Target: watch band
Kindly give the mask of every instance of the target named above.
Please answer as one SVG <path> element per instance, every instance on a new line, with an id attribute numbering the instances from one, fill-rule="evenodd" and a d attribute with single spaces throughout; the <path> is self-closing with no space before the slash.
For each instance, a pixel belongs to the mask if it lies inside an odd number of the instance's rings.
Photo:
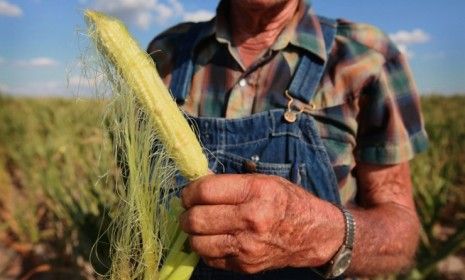
<path id="1" fill-rule="evenodd" d="M 346 248 L 353 249 L 354 242 L 355 236 L 355 228 L 356 224 L 352 214 L 351 213 L 348 209 L 343 206 L 338 204 L 333 204 L 340 209 L 343 214 L 345 222 L 345 236 L 343 246 L 344 244 Z"/>
<path id="2" fill-rule="evenodd" d="M 337 252 L 332 258 L 324 267 L 324 272 L 320 274 L 325 278 L 329 279 L 337 277 L 342 275 L 347 269 L 350 265 L 352 256 L 352 250 L 354 245 L 355 233 L 355 221 L 352 215 L 348 209 L 343 206 L 338 204 L 334 204 L 334 206 L 338 207 L 341 211 L 344 217 L 345 225 L 345 234 L 343 243 Z"/>

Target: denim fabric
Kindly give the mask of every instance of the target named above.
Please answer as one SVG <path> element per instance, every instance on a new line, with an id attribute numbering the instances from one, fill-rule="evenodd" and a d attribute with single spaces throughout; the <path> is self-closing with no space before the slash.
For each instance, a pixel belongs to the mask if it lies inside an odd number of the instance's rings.
<path id="1" fill-rule="evenodd" d="M 325 149 L 318 134 L 313 118 L 307 114 L 300 114 L 295 123 L 288 123 L 283 118 L 284 110 L 277 109 L 238 119 L 208 118 L 192 118 L 193 125 L 198 128 L 200 140 L 209 155 L 209 167 L 216 173 L 242 173 L 253 172 L 248 169 L 247 164 L 252 162 L 257 167 L 254 172 L 280 176 L 288 179 L 300 185 L 321 198 L 337 203 L 339 199 L 336 180 Z"/>
<path id="2" fill-rule="evenodd" d="M 189 118 L 193 126 L 197 128 L 200 140 L 208 155 L 210 169 L 219 174 L 224 173 L 243 173 L 250 172 L 281 176 L 301 186 L 310 192 L 323 199 L 336 203 L 340 203 L 337 181 L 327 153 L 316 128 L 315 120 L 310 114 L 299 113 L 296 122 L 288 123 L 283 116 L 286 109 L 275 109 L 247 117 L 236 119 L 212 118 Z M 321 279 L 311 268 L 286 268 L 248 275 L 211 268 L 201 261 L 196 268 L 191 279 L 316 279 Z M 306 55 L 302 57 L 295 75 L 289 87 L 289 91 L 292 96 L 299 99 L 310 100 L 315 91 L 315 86 L 321 78 L 325 65 L 318 59 Z M 185 57 L 179 58 L 178 68 L 173 73 L 173 78 L 177 85 L 172 90 L 178 103 L 182 103 L 186 97 L 192 76 L 192 51 L 186 43 Z M 328 53 L 331 48 L 334 38 L 335 26 L 326 25 L 323 29 L 326 46 Z M 196 30 L 186 42 L 190 42 L 195 45 L 196 37 L 202 30 Z"/>

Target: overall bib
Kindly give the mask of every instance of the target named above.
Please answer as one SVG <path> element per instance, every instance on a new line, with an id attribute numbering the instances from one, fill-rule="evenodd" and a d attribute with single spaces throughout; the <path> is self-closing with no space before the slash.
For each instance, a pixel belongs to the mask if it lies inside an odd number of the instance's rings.
<path id="1" fill-rule="evenodd" d="M 226 173 L 257 173 L 281 176 L 299 185 L 320 198 L 335 203 L 340 203 L 337 181 L 327 153 L 319 134 L 312 116 L 304 113 L 298 114 L 295 122 L 287 122 L 284 118 L 285 108 L 267 111 L 242 118 L 235 119 L 213 118 L 204 117 L 192 118 L 193 125 L 198 127 L 200 141 L 209 154 L 209 168 L 217 174 Z M 186 36 L 181 47 L 175 68 L 172 74 L 171 89 L 178 103 L 182 104 L 188 94 L 193 73 L 193 49 L 202 33 L 205 23 L 198 23 Z M 321 279 L 311 268 L 285 268 L 248 275 L 216 269 L 207 266 L 204 262 L 200 261 L 195 270 L 191 279 L 207 280 L 212 279 Z M 308 54 L 303 54 L 288 89 L 289 94 L 293 97 L 308 103 L 311 99 L 321 79 L 325 66 L 319 59 Z M 325 19 L 321 25 L 327 51 L 331 50 L 336 30 L 336 21 Z"/>

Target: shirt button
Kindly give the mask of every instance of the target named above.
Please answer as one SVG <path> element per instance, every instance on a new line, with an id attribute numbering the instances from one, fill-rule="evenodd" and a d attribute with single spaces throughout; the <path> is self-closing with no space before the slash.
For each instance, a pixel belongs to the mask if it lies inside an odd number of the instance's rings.
<path id="1" fill-rule="evenodd" d="M 247 85 L 247 81 L 245 79 L 241 79 L 239 82 L 239 86 L 242 87 L 246 86 Z"/>
<path id="2" fill-rule="evenodd" d="M 260 159 L 258 155 L 253 155 L 251 158 L 252 161 L 257 163 L 257 161 L 258 163 Z"/>

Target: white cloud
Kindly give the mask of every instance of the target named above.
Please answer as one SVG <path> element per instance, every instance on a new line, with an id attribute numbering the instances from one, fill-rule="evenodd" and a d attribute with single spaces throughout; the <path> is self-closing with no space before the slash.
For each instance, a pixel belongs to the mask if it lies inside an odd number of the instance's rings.
<path id="1" fill-rule="evenodd" d="M 51 58 L 47 57 L 35 57 L 37 58 L 32 58 L 28 60 L 22 60 L 16 61 L 16 63 L 15 64 L 22 67 L 50 67 L 58 65 L 59 63 L 55 60 Z"/>
<path id="2" fill-rule="evenodd" d="M 142 29 L 148 29 L 153 24 L 165 25 L 172 24 L 176 21 L 182 20 L 197 21 L 210 19 L 215 14 L 207 10 L 186 11 L 181 3 L 177 0 L 92 0 L 94 1 L 88 4 L 95 9 L 118 17 L 127 22 L 133 24 Z"/>
<path id="3" fill-rule="evenodd" d="M 158 9 L 160 5 L 157 0 L 95 0 L 92 6 L 97 10 L 111 14 L 115 16 L 119 17 L 124 20 L 132 23 L 143 29 L 147 29 L 152 22 L 153 16 L 157 14 Z M 166 12 L 164 7 L 161 7 L 162 12 Z"/>
<path id="4" fill-rule="evenodd" d="M 173 10 L 178 14 L 182 14 L 184 12 L 184 8 L 182 4 L 177 0 L 169 0 L 169 3 Z"/>
<path id="5" fill-rule="evenodd" d="M 430 41 L 430 35 L 421 29 L 415 29 L 411 31 L 409 31 L 401 30 L 395 33 L 389 35 L 390 37 L 395 43 L 408 45 L 415 44 L 426 43 Z"/>
<path id="6" fill-rule="evenodd" d="M 7 2 L 9 1 L 4 0 L 0 0 L 0 15 L 12 17 L 18 17 L 22 16 L 23 12 L 21 8 L 17 5 Z"/>
<path id="7" fill-rule="evenodd" d="M 2 57 L 0 57 L 0 65 L 4 64 L 6 62 L 4 58 Z"/>
<path id="8" fill-rule="evenodd" d="M 186 21 L 194 21 L 192 22 L 205 21 L 210 20 L 214 15 L 214 13 L 208 10 L 196 10 L 198 11 L 189 12 L 185 12 L 183 16 L 183 19 Z"/>
<path id="9" fill-rule="evenodd" d="M 158 4 L 156 21 L 158 22 L 156 23 L 164 23 L 170 19 L 170 18 L 174 18 L 175 14 L 175 11 L 172 6 L 171 8 L 169 5 L 166 5 L 161 3 L 159 4 Z"/>
<path id="10" fill-rule="evenodd" d="M 411 50 L 411 46 L 417 44 L 422 44 L 427 43 L 431 40 L 431 36 L 423 30 L 418 28 L 411 31 L 401 30 L 395 33 L 389 34 L 390 39 L 397 45 L 400 51 L 410 58 L 414 56 L 414 52 Z"/>

